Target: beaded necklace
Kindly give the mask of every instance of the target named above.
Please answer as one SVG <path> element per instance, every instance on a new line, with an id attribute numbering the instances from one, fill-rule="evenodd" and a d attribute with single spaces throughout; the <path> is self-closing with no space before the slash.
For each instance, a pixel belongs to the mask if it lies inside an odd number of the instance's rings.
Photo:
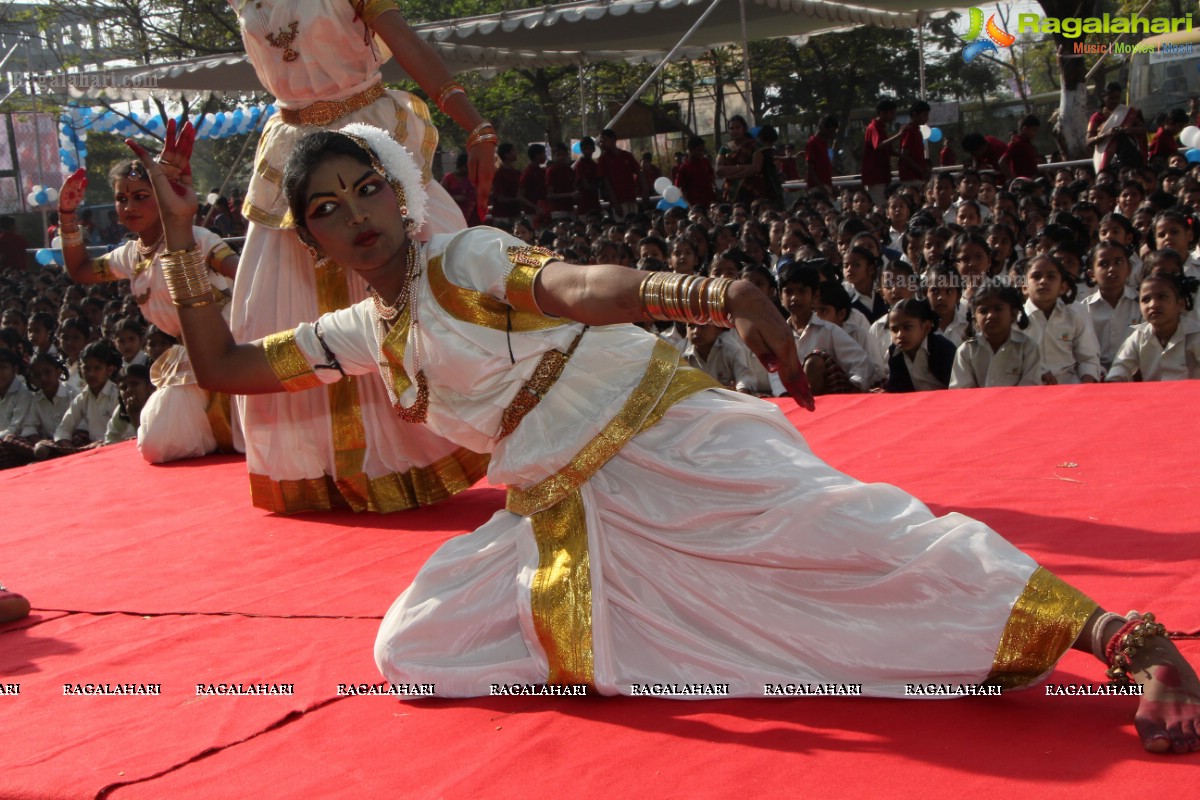
<path id="1" fill-rule="evenodd" d="M 406 282 L 394 304 L 388 305 L 375 290 L 371 288 L 377 334 L 377 361 L 389 398 L 396 413 L 407 422 L 423 423 L 427 416 L 429 400 L 428 384 L 420 360 L 417 310 L 416 303 L 411 301 L 421 273 L 417 244 L 409 239 Z M 384 345 L 392 322 L 396 321 L 406 309 L 410 323 L 413 358 L 417 396 L 413 404 L 407 407 L 402 405 L 395 387 L 395 380 L 391 362 L 384 350 Z"/>

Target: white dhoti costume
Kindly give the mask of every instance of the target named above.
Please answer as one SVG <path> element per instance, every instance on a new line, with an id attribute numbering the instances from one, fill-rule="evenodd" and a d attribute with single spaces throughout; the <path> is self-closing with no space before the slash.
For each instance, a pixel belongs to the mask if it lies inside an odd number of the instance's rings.
<path id="1" fill-rule="evenodd" d="M 272 339 L 272 366 L 290 389 L 338 379 L 336 370 L 296 370 L 296 364 L 325 364 L 324 341 L 347 374 L 377 372 L 379 362 L 391 364 L 391 389 L 405 407 L 416 401 L 414 348 L 428 380 L 428 427 L 469 449 L 491 453 L 490 480 L 510 485 L 507 507 L 474 533 L 451 539 L 434 554 L 384 618 L 375 648 L 385 678 L 397 684 L 433 684 L 441 696 L 487 695 L 493 683 L 585 683 L 606 694 L 633 693 L 646 684 L 721 684 L 731 696 L 762 696 L 767 683 L 856 684 L 864 694 L 901 697 L 912 683 L 1023 685 L 1046 673 L 1077 637 L 1097 605 L 1050 574 L 983 524 L 958 514 L 935 518 L 922 503 L 894 486 L 862 484 L 821 462 L 773 404 L 715 388 L 710 378 L 681 364 L 674 348 L 629 324 L 592 328 L 538 314 L 532 298 L 533 277 L 548 257 L 497 231 L 476 229 L 454 237 L 435 237 L 410 308 L 380 341 L 371 304 L 360 304 Z"/>

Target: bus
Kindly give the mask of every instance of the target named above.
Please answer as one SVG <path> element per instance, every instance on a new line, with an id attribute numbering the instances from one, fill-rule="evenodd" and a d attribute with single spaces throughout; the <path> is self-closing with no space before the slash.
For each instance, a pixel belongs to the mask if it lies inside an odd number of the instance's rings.
<path id="1" fill-rule="evenodd" d="M 1200 96 L 1200 28 L 1193 30 L 1163 34 L 1143 39 L 1133 50 L 1128 63 L 1128 90 L 1129 104 L 1140 108 L 1148 125 L 1160 113 L 1176 108 L 1186 109 L 1191 98 Z"/>

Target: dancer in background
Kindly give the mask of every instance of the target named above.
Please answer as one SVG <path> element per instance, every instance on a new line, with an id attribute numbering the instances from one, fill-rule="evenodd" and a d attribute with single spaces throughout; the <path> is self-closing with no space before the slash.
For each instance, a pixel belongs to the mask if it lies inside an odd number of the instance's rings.
<path id="1" fill-rule="evenodd" d="M 65 180 L 59 195 L 60 232 L 66 268 L 74 281 L 83 284 L 127 280 L 143 317 L 159 329 L 176 338 L 180 332 L 177 312 L 170 299 L 160 261 L 165 252 L 162 224 L 151 186 L 139 161 L 121 161 L 109 173 L 119 223 L 138 237 L 95 259 L 88 256 L 81 232 L 75 222 L 75 210 L 83 200 L 87 184 L 86 171 L 79 169 Z M 182 345 L 175 345 L 151 364 L 153 384 L 158 388 L 141 413 L 141 423 L 137 429 L 139 451 L 147 462 L 156 463 L 203 456 L 216 451 L 233 452 L 229 396 L 201 389 L 196 383 Z M 204 255 L 215 302 L 227 311 L 232 280 L 238 268 L 238 257 L 215 232 L 197 226 L 193 233 Z M 140 339 L 128 354 L 127 362 L 142 353 Z"/>
<path id="2" fill-rule="evenodd" d="M 246 51 L 263 85 L 275 96 L 280 112 L 269 120 L 258 145 L 254 173 L 243 210 L 249 225 L 234 294 L 231 324 L 239 339 L 255 339 L 364 299 L 366 282 L 332 260 L 319 261 L 297 240 L 280 183 L 285 161 L 301 137 L 320 128 L 335 129 L 357 121 L 383 127 L 416 154 L 431 197 L 429 223 L 422 236 L 465 228 L 463 212 L 446 191 L 431 179 L 431 162 L 439 140 L 425 103 L 411 93 L 383 89 L 381 67 L 393 57 L 437 105 L 467 132 L 468 178 L 476 187 L 478 216 L 486 216 L 498 138 L 493 127 L 484 121 L 435 52 L 407 23 L 391 0 L 307 0 L 303 3 L 274 0 L 229 0 L 238 15 Z M 388 512 L 436 502 L 470 486 L 485 470 L 484 458 L 452 446 L 423 429 L 405 425 L 391 413 L 385 392 L 372 382 L 352 381 L 324 391 L 301 395 L 239 398 L 253 503 L 258 507 L 288 513 L 347 505 L 357 510 Z"/>

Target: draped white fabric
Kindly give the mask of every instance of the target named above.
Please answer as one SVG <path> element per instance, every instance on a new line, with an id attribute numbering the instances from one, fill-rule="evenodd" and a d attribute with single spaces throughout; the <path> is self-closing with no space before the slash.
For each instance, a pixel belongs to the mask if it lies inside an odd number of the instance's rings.
<path id="1" fill-rule="evenodd" d="M 591 571 L 595 689 L 604 694 L 629 694 L 633 683 L 728 683 L 733 696 L 763 696 L 765 683 L 861 684 L 863 694 L 902 697 L 907 683 L 979 683 L 988 676 L 1007 618 L 1037 564 L 981 523 L 958 514 L 935 518 L 922 503 L 894 486 L 863 484 L 821 463 L 778 410 L 765 402 L 715 389 L 680 402 L 657 425 L 638 435 L 584 487 Z M 443 696 L 487 695 L 491 683 L 539 683 L 547 680 L 547 659 L 534 632 L 528 596 L 538 557 L 529 520 L 502 510 L 476 532 L 450 540 L 435 553 L 386 615 L 376 642 L 376 660 L 385 677 L 396 684 L 433 683 Z"/>

